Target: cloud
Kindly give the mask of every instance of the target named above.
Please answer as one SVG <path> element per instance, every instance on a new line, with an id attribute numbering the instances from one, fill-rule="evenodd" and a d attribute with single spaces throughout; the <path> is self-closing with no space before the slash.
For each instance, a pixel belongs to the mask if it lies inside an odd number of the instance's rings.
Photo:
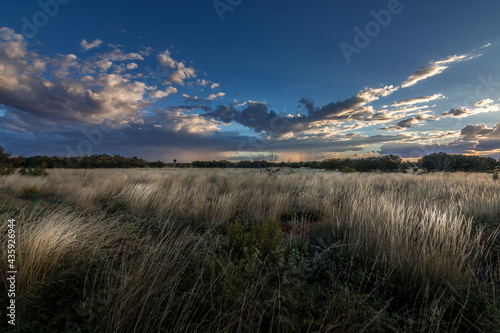
<path id="1" fill-rule="evenodd" d="M 211 83 L 210 82 L 209 80 L 202 79 L 198 79 L 196 82 L 196 84 L 203 86 L 205 86 Z"/>
<path id="2" fill-rule="evenodd" d="M 479 124 L 477 125 L 468 125 L 463 128 L 462 129 L 460 134 L 463 136 L 463 140 L 470 141 L 476 141 L 482 139 L 490 139 L 494 138 L 496 139 L 500 139 L 500 126 L 498 123 L 494 128 L 489 128 L 484 124 Z"/>
<path id="3" fill-rule="evenodd" d="M 397 87 L 389 86 L 378 88 L 366 88 L 354 96 L 343 101 L 333 102 L 317 108 L 312 100 L 304 98 L 299 101 L 299 106 L 306 110 L 299 112 L 300 116 L 290 118 L 285 114 L 279 114 L 273 110 L 268 110 L 267 104 L 263 102 L 248 101 L 245 108 L 241 111 L 237 110 L 233 105 L 227 105 L 216 109 L 205 114 L 205 116 L 221 120 L 225 122 L 234 121 L 259 133 L 276 138 L 285 137 L 291 134 L 307 131 L 320 131 L 325 127 L 330 127 L 338 124 L 344 121 L 350 121 L 366 119 L 375 113 L 372 107 L 366 104 L 378 100 L 379 98 L 388 96 L 398 89 Z"/>
<path id="4" fill-rule="evenodd" d="M 115 50 L 105 53 L 101 54 L 98 54 L 98 57 L 103 60 L 106 61 L 116 62 L 117 61 L 140 60 L 144 60 L 144 58 L 141 54 L 133 52 L 127 53 L 119 49 L 115 49 Z"/>
<path id="5" fill-rule="evenodd" d="M 7 57 L 12 59 L 21 58 L 26 55 L 26 41 L 25 43 L 24 38 L 21 34 L 17 34 L 11 29 L 3 26 L 0 30 L 0 49 Z"/>
<path id="6" fill-rule="evenodd" d="M 156 117 L 148 119 L 148 123 L 156 123 L 161 125 L 164 130 L 173 133 L 194 134 L 203 136 L 212 135 L 220 130 L 220 123 L 211 119 L 208 119 L 197 114 L 185 114 L 182 109 L 172 110 L 167 111 L 159 109 L 160 110 L 155 110 Z"/>
<path id="7" fill-rule="evenodd" d="M 474 58 L 479 55 L 462 54 L 464 55 L 455 55 L 451 56 L 444 60 L 436 61 L 430 63 L 430 64 L 421 67 L 404 82 L 402 83 L 401 87 L 404 88 L 412 86 L 421 81 L 433 76 L 437 75 L 441 73 L 448 68 L 448 65 L 453 63 L 458 62 L 469 60 Z"/>
<path id="8" fill-rule="evenodd" d="M 152 91 L 148 93 L 150 97 L 157 99 L 161 99 L 171 94 L 174 94 L 178 92 L 176 88 L 174 87 L 167 87 L 166 89 L 162 90 L 158 90 Z"/>
<path id="9" fill-rule="evenodd" d="M 435 117 L 426 115 L 420 115 L 413 117 L 402 120 L 390 126 L 382 128 L 379 128 L 379 130 L 394 130 L 399 131 L 411 128 L 414 126 L 412 125 L 418 124 L 425 121 L 431 120 L 435 120 Z"/>
<path id="10" fill-rule="evenodd" d="M 457 137 L 454 132 L 446 133 L 437 133 L 441 136 L 427 138 L 421 136 L 425 133 L 419 133 L 418 141 L 426 141 L 431 140 L 431 142 L 407 142 L 392 143 L 381 145 L 380 154 L 386 154 L 390 153 L 397 154 L 402 157 L 419 157 L 433 153 L 440 152 L 445 152 L 453 154 L 475 154 L 495 156 L 500 157 L 500 123 L 489 129 L 485 124 L 467 125 L 460 130 L 459 137 L 454 140 L 447 142 L 432 142 L 436 139 Z"/>
<path id="11" fill-rule="evenodd" d="M 395 107 L 410 105 L 422 103 L 426 103 L 430 101 L 436 100 L 444 98 L 444 95 L 443 95 L 439 93 L 431 96 L 424 96 L 415 98 L 407 99 L 396 102 L 391 105 Z"/>
<path id="12" fill-rule="evenodd" d="M 144 123 L 144 116 L 141 111 L 152 104 L 154 99 L 159 99 L 178 92 L 172 85 L 156 87 L 146 85 L 141 75 L 134 76 L 126 73 L 126 71 L 138 68 L 137 62 L 121 63 L 125 61 L 143 61 L 145 55 L 133 52 L 125 53 L 116 46 L 112 51 L 102 53 L 82 59 L 73 54 L 61 55 L 51 57 L 28 51 L 24 37 L 7 28 L 0 28 L 0 103 L 5 110 L 0 120 L 0 128 L 18 132 L 39 132 L 49 128 L 65 128 L 106 123 L 113 127 L 120 128 L 135 123 Z M 175 67 L 182 69 L 182 63 L 175 62 Z M 112 69 L 112 73 L 107 72 Z"/>
<path id="13" fill-rule="evenodd" d="M 226 94 L 222 92 L 219 92 L 215 94 L 210 94 L 208 98 L 209 101 L 210 99 L 210 101 L 214 100 L 218 97 L 222 97 L 226 95 Z"/>
<path id="14" fill-rule="evenodd" d="M 471 108 L 463 107 L 455 108 L 445 112 L 438 116 L 438 119 L 449 117 L 456 117 L 461 118 L 466 117 L 477 114 L 498 111 L 500 111 L 500 104 L 494 104 L 492 99 L 486 99 L 478 102 L 474 104 Z"/>
<path id="15" fill-rule="evenodd" d="M 476 146 L 476 143 L 472 142 L 453 141 L 446 143 L 407 143 L 403 142 L 399 143 L 390 143 L 382 145 L 379 151 L 380 154 L 395 154 L 404 158 L 421 157 L 429 154 L 441 152 L 446 152 L 452 154 L 460 154 L 473 152 Z"/>
<path id="16" fill-rule="evenodd" d="M 153 55 L 153 49 L 143 47 L 139 52 L 124 52 L 119 45 L 102 47 L 102 52 L 80 58 L 73 54 L 44 55 L 31 50 L 23 36 L 8 28 L 0 28 L 0 104 L 3 110 L 0 114 L 0 132 L 8 131 L 14 145 L 29 147 L 29 141 L 37 151 L 43 148 L 47 151 L 63 150 L 68 145 L 76 147 L 83 137 L 80 130 L 90 131 L 102 125 L 112 129 L 99 149 L 108 149 L 114 153 L 138 151 L 143 156 L 154 156 L 155 151 L 182 151 L 215 152 L 223 158 L 223 152 L 254 151 L 283 151 L 289 155 L 301 149 L 315 156 L 323 156 L 329 152 L 361 152 L 369 145 L 379 145 L 404 150 L 403 144 L 431 145 L 435 148 L 474 151 L 490 149 L 499 143 L 498 125 L 489 129 L 485 124 L 465 126 L 460 132 L 439 133 L 408 131 L 412 127 L 436 119 L 466 116 L 477 113 L 499 110 L 499 106 L 491 99 L 486 99 L 466 108 L 455 108 L 436 117 L 425 103 L 445 97 L 441 94 L 405 99 L 374 109 L 375 102 L 391 95 L 401 87 L 391 85 L 365 88 L 344 99 L 318 105 L 310 98 L 300 98 L 296 110 L 281 113 L 269 107 L 269 103 L 253 100 L 215 105 L 217 98 L 226 96 L 224 92 L 219 92 L 219 83 L 212 83 L 208 78 L 197 80 L 195 69 L 172 57 L 168 50 Z M 374 135 L 367 135 L 358 130 L 367 127 L 378 128 L 382 123 L 386 130 L 404 132 Z M 183 98 L 182 105 L 166 105 L 157 101 L 179 92 Z M 467 59 L 456 56 L 428 65 L 446 67 L 451 63 Z M 242 127 L 254 132 L 252 136 L 247 136 L 230 129 Z M 148 70 L 148 63 L 151 59 L 158 62 L 155 73 Z M 204 88 L 209 86 L 211 90 L 207 98 L 199 98 Z M 455 143 L 431 142 L 454 139 Z M 155 83 L 147 84 L 153 74 Z M 236 123 L 238 127 L 226 127 Z"/>
<path id="17" fill-rule="evenodd" d="M 471 113 L 471 110 L 464 107 L 459 107 L 461 108 L 452 109 L 449 111 L 444 112 L 441 116 L 442 117 L 462 117 L 467 115 Z"/>
<path id="18" fill-rule="evenodd" d="M 184 85 L 184 80 L 196 77 L 195 70 L 191 67 L 186 67 L 184 63 L 176 61 L 172 59 L 168 50 L 166 50 L 158 55 L 158 60 L 161 66 L 162 66 L 166 69 L 170 69 L 174 70 L 162 84 L 169 84 L 174 83 L 178 84 L 182 86 Z"/>
<path id="19" fill-rule="evenodd" d="M 127 69 L 130 70 L 138 68 L 138 65 L 137 64 L 132 62 L 133 63 L 128 63 L 126 66 Z"/>
<path id="20" fill-rule="evenodd" d="M 87 51 L 90 49 L 94 48 L 98 48 L 102 43 L 102 41 L 98 39 L 96 39 L 92 42 L 90 43 L 86 41 L 88 40 L 82 39 L 81 43 L 80 44 L 81 48 L 85 51 Z"/>
<path id="21" fill-rule="evenodd" d="M 491 99 L 484 99 L 482 100 L 481 100 L 474 104 L 475 107 L 484 107 L 489 105 L 493 103 L 494 101 Z"/>

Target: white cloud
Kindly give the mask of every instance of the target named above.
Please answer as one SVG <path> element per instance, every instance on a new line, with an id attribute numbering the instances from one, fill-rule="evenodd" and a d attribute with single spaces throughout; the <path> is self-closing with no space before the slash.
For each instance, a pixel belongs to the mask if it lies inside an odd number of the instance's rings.
<path id="1" fill-rule="evenodd" d="M 163 98 L 171 94 L 174 94 L 178 92 L 176 88 L 174 87 L 167 87 L 166 89 L 162 91 L 162 90 L 153 91 L 148 93 L 150 97 L 154 98 L 159 99 Z"/>
<path id="2" fill-rule="evenodd" d="M 491 99 L 483 99 L 473 105 L 476 107 L 481 107 L 489 105 L 493 103 L 494 101 Z"/>
<path id="3" fill-rule="evenodd" d="M 445 98 L 445 96 L 439 93 L 431 96 L 426 96 L 415 98 L 402 100 L 394 103 L 391 105 L 396 107 L 398 106 L 411 105 L 421 103 L 426 103 L 430 101 Z"/>
<path id="4" fill-rule="evenodd" d="M 195 70 L 191 67 L 186 67 L 183 62 L 179 62 L 170 57 L 170 53 L 167 49 L 164 52 L 159 54 L 157 58 L 161 66 L 168 69 L 174 69 L 174 72 L 168 76 L 167 80 L 164 80 L 163 84 L 167 84 L 176 83 L 183 86 L 186 79 L 196 77 Z"/>
<path id="5" fill-rule="evenodd" d="M 402 83 L 401 87 L 404 88 L 409 87 L 414 85 L 420 81 L 439 74 L 449 67 L 447 65 L 452 63 L 464 61 L 472 59 L 480 55 L 462 54 L 464 55 L 455 55 L 451 56 L 446 59 L 432 62 L 428 65 L 420 67 L 419 70 L 410 76 L 406 81 Z"/>
<path id="6" fill-rule="evenodd" d="M 138 67 L 137 63 L 131 62 L 133 63 L 128 63 L 126 67 L 129 71 L 130 70 L 138 68 Z"/>
<path id="7" fill-rule="evenodd" d="M 168 68 L 172 68 L 173 69 L 177 67 L 177 62 L 173 59 L 170 56 L 170 52 L 167 50 L 163 51 L 165 52 L 159 54 L 157 57 L 158 60 L 161 65 Z"/>
<path id="8" fill-rule="evenodd" d="M 69 54 L 64 56 L 59 60 L 53 60 L 54 67 L 56 68 L 53 73 L 56 77 L 63 79 L 67 77 L 69 74 L 69 69 L 72 67 L 76 67 L 77 65 L 77 56 L 73 54 Z"/>
<path id="9" fill-rule="evenodd" d="M 25 43 L 24 38 L 21 34 L 17 34 L 11 29 L 3 26 L 0 30 L 0 48 L 8 57 L 13 59 L 25 57 L 26 53 L 26 41 Z"/>
<path id="10" fill-rule="evenodd" d="M 218 83 L 214 83 L 211 85 L 211 89 L 214 89 L 219 87 L 219 84 Z"/>
<path id="11" fill-rule="evenodd" d="M 221 92 L 219 92 L 215 94 L 210 94 L 208 98 L 208 100 L 214 100 L 218 97 L 222 97 L 225 96 L 225 93 Z"/>
<path id="12" fill-rule="evenodd" d="M 114 62 L 117 61 L 138 60 L 144 60 L 143 56 L 138 53 L 126 53 L 119 49 L 114 50 L 106 53 L 100 54 L 97 56 L 101 59 Z"/>
<path id="13" fill-rule="evenodd" d="M 80 45 L 84 51 L 86 51 L 90 49 L 99 47 L 102 43 L 102 41 L 98 39 L 96 39 L 92 42 L 90 43 L 88 42 L 84 39 L 83 38 L 80 44 Z"/>
<path id="14" fill-rule="evenodd" d="M 155 120 L 155 122 L 159 122 L 164 130 L 170 132 L 203 135 L 211 135 L 220 130 L 220 122 L 192 113 L 188 114 L 184 113 L 182 109 L 175 110 L 165 111 L 160 110 L 156 112 L 158 116 Z"/>

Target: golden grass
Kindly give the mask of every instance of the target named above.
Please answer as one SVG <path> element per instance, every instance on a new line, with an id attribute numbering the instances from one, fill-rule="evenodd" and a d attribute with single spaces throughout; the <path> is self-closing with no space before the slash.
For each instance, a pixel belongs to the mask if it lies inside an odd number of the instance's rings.
<path id="1" fill-rule="evenodd" d="M 473 227 L 473 221 L 486 220 L 498 226 L 500 219 L 500 182 L 494 182 L 488 174 L 348 174 L 306 170 L 270 176 L 257 170 L 128 169 L 124 170 L 51 170 L 48 177 L 28 177 L 13 175 L 0 177 L 0 184 L 20 198 L 27 188 L 37 187 L 42 198 L 55 201 L 72 209 L 50 210 L 42 214 L 25 212 L 18 216 L 18 252 L 19 288 L 24 291 L 32 281 L 41 281 L 60 264 L 79 265 L 82 258 L 92 258 L 105 252 L 111 258 L 101 261 L 98 275 L 88 276 L 83 291 L 83 313 L 96 312 L 96 319 L 87 320 L 88 331 L 105 332 L 136 332 L 157 331 L 163 326 L 175 331 L 197 330 L 191 319 L 201 317 L 198 301 L 215 296 L 214 286 L 219 282 L 227 287 L 222 294 L 230 293 L 232 301 L 225 302 L 227 314 L 201 320 L 212 332 L 241 327 L 263 296 L 278 304 L 281 298 L 265 290 L 266 278 L 235 282 L 239 267 L 227 259 L 209 259 L 218 241 L 213 243 L 214 231 L 228 226 L 231 221 L 249 219 L 278 219 L 283 226 L 292 225 L 327 230 L 337 246 L 344 246 L 352 256 L 372 257 L 397 283 L 418 293 L 431 293 L 430 300 L 449 300 L 464 293 L 477 283 L 477 264 L 484 261 L 488 254 L 484 246 L 483 227 Z M 163 221 L 160 230 L 152 234 L 139 234 L 108 215 L 116 213 L 142 220 L 157 219 Z M 104 290 L 106 298 L 96 311 L 92 300 Z M 432 321 L 438 331 L 443 318 L 434 316 Z M 174 297 L 182 288 L 186 289 L 182 300 Z M 322 323 L 321 327 L 335 327 L 335 323 Z M 185 288 L 186 275 L 193 281 Z M 193 264 L 200 258 L 197 268 L 193 273 Z M 176 328 L 168 325 L 173 322 L 180 323 Z M 0 228 L 5 236 L 5 221 Z M 0 276 L 5 284 L 3 267 Z M 7 258 L 4 247 L 1 258 Z M 308 231 L 301 236 L 307 241 Z M 83 260 L 89 265 L 94 261 Z"/>

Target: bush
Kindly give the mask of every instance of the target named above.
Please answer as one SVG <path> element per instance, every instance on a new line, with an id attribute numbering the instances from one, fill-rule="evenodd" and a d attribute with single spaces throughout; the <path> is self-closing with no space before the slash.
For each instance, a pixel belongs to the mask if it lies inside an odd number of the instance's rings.
<path id="1" fill-rule="evenodd" d="M 238 253 L 249 251 L 257 251 L 261 257 L 266 257 L 269 255 L 274 256 L 278 255 L 282 252 L 278 247 L 281 242 L 282 237 L 279 222 L 277 219 L 266 219 L 261 222 L 250 222 L 238 220 L 231 222 L 227 230 L 231 247 Z"/>
<path id="2" fill-rule="evenodd" d="M 41 190 L 35 185 L 33 186 L 27 187 L 23 187 L 22 190 L 22 197 L 26 199 L 39 199 L 41 196 Z"/>
<path id="3" fill-rule="evenodd" d="M 10 164 L 4 164 L 0 165 L 0 175 L 9 175 L 14 173 L 15 172 L 15 168 Z"/>
<path id="4" fill-rule="evenodd" d="M 341 170 L 341 172 L 346 173 L 355 173 L 357 172 L 356 169 L 348 167 L 343 167 Z"/>
<path id="5" fill-rule="evenodd" d="M 0 175 L 7 175 L 11 174 L 15 172 L 15 169 L 11 163 L 10 154 L 6 153 L 4 153 L 4 148 L 0 146 Z"/>
<path id="6" fill-rule="evenodd" d="M 47 176 L 48 174 L 47 170 L 46 172 L 46 167 L 43 163 L 42 165 L 35 167 L 21 168 L 18 173 L 24 176 L 34 176 L 32 177 Z"/>

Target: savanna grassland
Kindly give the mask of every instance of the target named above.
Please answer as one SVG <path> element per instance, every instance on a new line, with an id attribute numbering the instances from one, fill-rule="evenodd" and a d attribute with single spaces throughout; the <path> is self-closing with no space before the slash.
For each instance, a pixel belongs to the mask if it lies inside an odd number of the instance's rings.
<path id="1" fill-rule="evenodd" d="M 13 332 L 407 332 L 498 332 L 500 325 L 500 181 L 493 181 L 491 174 L 465 173 L 403 174 L 349 173 L 302 170 L 283 170 L 271 176 L 258 170 L 226 169 L 221 170 L 172 169 L 81 170 L 52 169 L 47 177 L 33 177 L 16 174 L 0 177 L 0 204 L 2 248 L 1 260 L 6 261 L 7 219 L 16 218 L 17 246 L 17 321 Z M 2 331 L 6 328 L 6 297 L 1 298 Z M 5 263 L 1 262 L 1 289 L 7 289 Z"/>

